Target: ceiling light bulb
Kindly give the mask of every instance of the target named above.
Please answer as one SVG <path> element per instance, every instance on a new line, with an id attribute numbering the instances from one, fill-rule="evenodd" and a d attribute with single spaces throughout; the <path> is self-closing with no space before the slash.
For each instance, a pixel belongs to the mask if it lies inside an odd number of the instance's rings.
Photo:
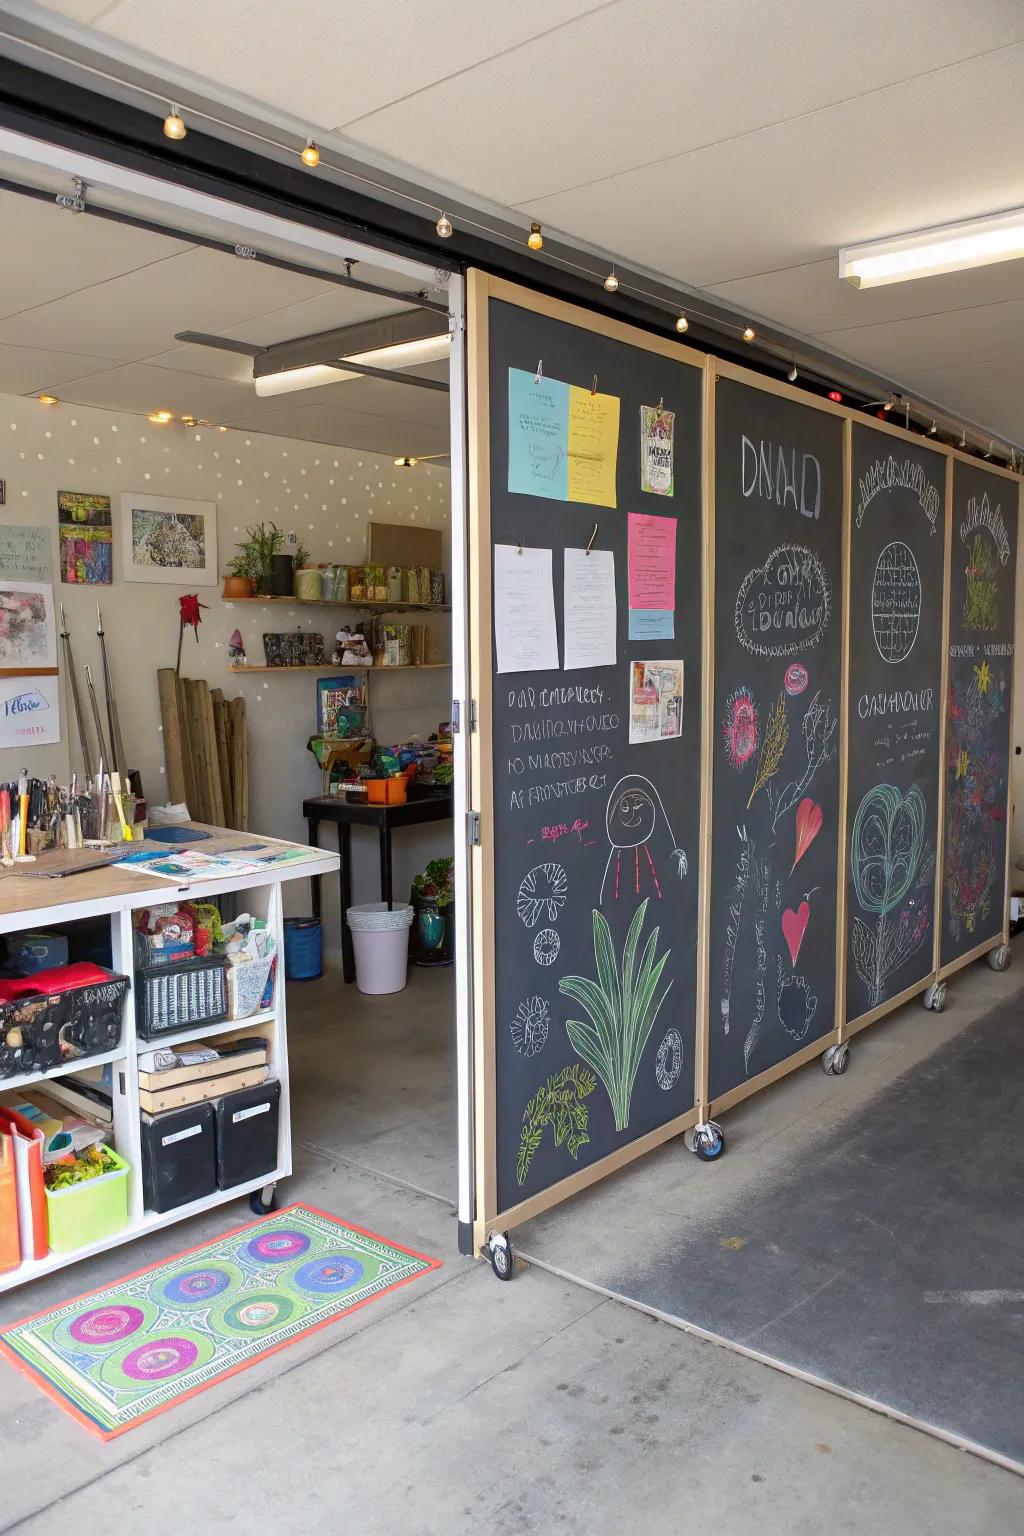
<path id="1" fill-rule="evenodd" d="M 227 426 L 221 425 L 217 425 L 217 431 L 225 434 L 228 430 Z"/>
<path id="2" fill-rule="evenodd" d="M 603 286 L 607 292 L 613 293 L 617 291 L 619 287 L 619 281 L 614 266 L 604 279 Z"/>
<path id="3" fill-rule="evenodd" d="M 166 424 L 173 420 L 173 413 L 164 409 L 159 409 L 148 414 L 148 420 L 155 424 Z"/>
<path id="4" fill-rule="evenodd" d="M 304 164 L 310 168 L 316 168 L 320 162 L 320 153 L 315 141 L 311 138 L 307 138 L 306 143 L 301 152 L 301 158 Z"/>
<path id="5" fill-rule="evenodd" d="M 842 393 L 837 389 L 832 389 L 828 391 L 827 399 L 835 403 L 841 403 L 843 398 Z"/>
<path id="6" fill-rule="evenodd" d="M 990 440 L 989 448 L 983 456 L 984 459 L 988 460 L 992 459 L 994 451 L 994 441 Z"/>
<path id="7" fill-rule="evenodd" d="M 787 375 L 789 382 L 794 383 L 798 380 L 798 368 L 794 361 Z"/>
<path id="8" fill-rule="evenodd" d="M 47 406 L 59 403 L 59 397 L 48 393 L 40 393 L 37 398 L 39 402 Z"/>
<path id="9" fill-rule="evenodd" d="M 452 237 L 453 233 L 453 225 L 446 212 L 442 211 L 436 223 L 435 228 L 438 237 L 442 239 L 448 239 Z"/>
<path id="10" fill-rule="evenodd" d="M 415 467 L 418 461 L 415 457 L 409 456 L 401 456 L 394 459 L 394 466 L 409 468 Z"/>
<path id="11" fill-rule="evenodd" d="M 681 311 L 675 322 L 675 327 L 678 333 L 685 333 L 689 327 L 689 322 L 685 312 Z"/>
<path id="12" fill-rule="evenodd" d="M 892 411 L 896 402 L 891 396 L 890 399 L 884 403 L 882 408 L 884 412 L 888 413 Z"/>
<path id="13" fill-rule="evenodd" d="M 536 222 L 532 222 L 530 228 L 530 233 L 527 242 L 530 249 L 534 251 L 540 251 L 543 247 L 543 236 L 540 224 Z"/>
<path id="14" fill-rule="evenodd" d="M 963 428 L 960 442 L 958 446 L 962 450 L 966 450 L 967 446 L 966 433 L 966 429 Z"/>
<path id="15" fill-rule="evenodd" d="M 747 324 L 744 329 L 742 335 L 745 342 L 751 342 L 755 339 L 756 333 L 753 327 L 749 324 Z"/>
<path id="16" fill-rule="evenodd" d="M 172 105 L 168 114 L 165 118 L 163 124 L 164 135 L 170 139 L 177 141 L 183 140 L 187 133 L 187 128 L 176 105 Z"/>
<path id="17" fill-rule="evenodd" d="M 936 436 L 938 432 L 937 423 L 933 420 L 929 429 L 927 435 L 932 437 Z"/>

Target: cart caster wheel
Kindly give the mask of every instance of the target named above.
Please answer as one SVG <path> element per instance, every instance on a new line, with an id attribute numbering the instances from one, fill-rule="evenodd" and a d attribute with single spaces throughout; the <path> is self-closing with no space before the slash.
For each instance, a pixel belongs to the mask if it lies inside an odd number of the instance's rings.
<path id="1" fill-rule="evenodd" d="M 253 1213 L 258 1216 L 266 1215 L 273 1211 L 276 1205 L 276 1184 L 270 1184 L 259 1190 L 252 1192 L 249 1197 L 250 1207 Z"/>
<path id="2" fill-rule="evenodd" d="M 988 966 L 995 972 L 1003 972 L 1009 968 L 1011 957 L 1011 951 L 1009 945 L 1003 944 L 988 952 L 987 959 Z"/>
<path id="3" fill-rule="evenodd" d="M 822 1068 L 826 1075 L 842 1075 L 846 1070 L 849 1059 L 849 1046 L 846 1042 L 828 1047 L 821 1058 Z"/>
<path id="4" fill-rule="evenodd" d="M 508 1233 L 491 1235 L 488 1240 L 488 1247 L 490 1260 L 494 1274 L 499 1280 L 510 1281 L 514 1275 L 515 1260 L 513 1248 Z"/>
<path id="5" fill-rule="evenodd" d="M 923 997 L 923 1004 L 926 1009 L 939 1013 L 943 1011 L 947 997 L 947 985 L 944 981 L 929 986 Z"/>
<path id="6" fill-rule="evenodd" d="M 686 1140 L 689 1150 L 702 1161 L 711 1162 L 717 1160 L 724 1151 L 724 1136 L 720 1126 L 713 1120 L 700 1125 L 695 1126 Z"/>

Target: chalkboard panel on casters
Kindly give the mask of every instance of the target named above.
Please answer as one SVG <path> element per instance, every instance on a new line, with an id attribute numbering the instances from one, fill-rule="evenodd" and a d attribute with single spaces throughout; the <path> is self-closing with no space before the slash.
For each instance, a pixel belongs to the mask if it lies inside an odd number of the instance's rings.
<path id="1" fill-rule="evenodd" d="M 835 1019 L 842 599 L 843 445 L 840 417 L 723 376 L 716 390 L 714 698 L 709 1026 L 709 1095 L 712 1102 L 753 1080 L 833 1030 Z"/>
<path id="2" fill-rule="evenodd" d="M 943 900 L 941 962 L 944 967 L 1002 935 L 1006 922 L 1006 850 L 1015 614 L 1018 483 L 956 459 L 953 466 L 952 536 L 945 767 L 945 822 L 942 861 Z"/>
<path id="3" fill-rule="evenodd" d="M 852 441 L 852 520 L 850 536 L 850 658 L 847 802 L 847 1019 L 853 1022 L 929 976 L 934 965 L 935 888 L 939 817 L 946 456 L 887 432 L 855 424 Z"/>
<path id="4" fill-rule="evenodd" d="M 696 944 L 699 865 L 701 681 L 701 369 L 672 357 L 493 297 L 488 301 L 491 552 L 493 556 L 492 717 L 494 924 L 493 1050 L 497 1211 L 505 1212 L 694 1108 Z"/>

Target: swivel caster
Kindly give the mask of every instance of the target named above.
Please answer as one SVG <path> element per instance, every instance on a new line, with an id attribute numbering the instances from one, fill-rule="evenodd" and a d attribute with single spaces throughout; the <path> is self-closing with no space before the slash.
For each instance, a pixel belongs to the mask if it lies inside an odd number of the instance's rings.
<path id="1" fill-rule="evenodd" d="M 720 1126 L 714 1120 L 694 1126 L 692 1130 L 684 1135 L 684 1142 L 690 1151 L 702 1161 L 710 1162 L 718 1159 L 724 1151 L 724 1136 Z"/>
<path id="2" fill-rule="evenodd" d="M 487 1244 L 492 1269 L 498 1280 L 509 1281 L 513 1278 L 515 1262 L 513 1246 L 507 1233 L 490 1235 Z"/>
<path id="3" fill-rule="evenodd" d="M 842 1075 L 847 1068 L 849 1057 L 849 1046 L 847 1042 L 829 1046 L 825 1051 L 821 1059 L 822 1068 L 826 1075 Z"/>
<path id="4" fill-rule="evenodd" d="M 1003 944 L 987 953 L 987 963 L 994 972 L 1003 972 L 1009 968 L 1011 957 L 1011 951 L 1009 945 Z"/>
<path id="5" fill-rule="evenodd" d="M 271 1183 L 258 1190 L 251 1193 L 249 1197 L 250 1208 L 256 1216 L 267 1215 L 276 1208 L 276 1184 Z"/>
<path id="6" fill-rule="evenodd" d="M 923 996 L 923 1005 L 926 1009 L 939 1013 L 943 1011 L 947 997 L 947 982 L 938 982 L 930 985 Z"/>

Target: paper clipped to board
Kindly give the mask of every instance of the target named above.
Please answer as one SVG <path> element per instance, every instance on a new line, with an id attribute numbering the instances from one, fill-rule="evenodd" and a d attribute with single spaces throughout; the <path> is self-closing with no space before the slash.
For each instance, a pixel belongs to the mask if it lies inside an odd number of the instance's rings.
<path id="1" fill-rule="evenodd" d="M 564 666 L 566 670 L 615 665 L 617 644 L 614 552 L 607 550 L 591 550 L 566 548 L 564 552 Z"/>
<path id="2" fill-rule="evenodd" d="M 559 659 L 553 590 L 552 549 L 499 544 L 494 547 L 494 616 L 497 669 L 498 673 L 558 669 Z"/>

